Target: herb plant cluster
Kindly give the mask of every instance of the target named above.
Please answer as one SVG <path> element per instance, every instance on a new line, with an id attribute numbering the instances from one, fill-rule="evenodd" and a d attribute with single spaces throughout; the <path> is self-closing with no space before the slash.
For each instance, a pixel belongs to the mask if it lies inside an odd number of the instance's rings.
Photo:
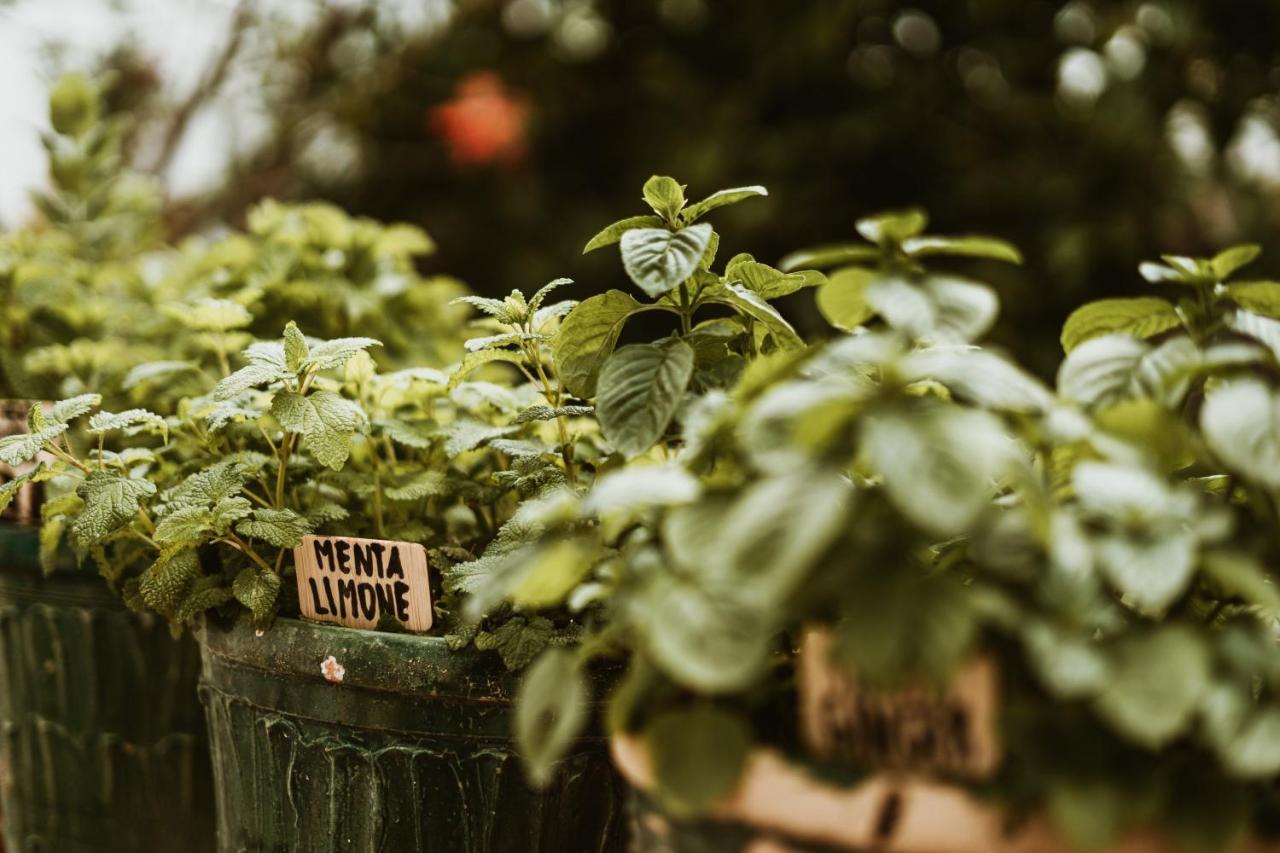
<path id="1" fill-rule="evenodd" d="M 766 194 L 760 186 L 720 191 L 691 204 L 678 181 L 654 176 L 641 191 L 649 211 L 605 227 L 584 251 L 616 247 L 631 287 L 558 302 L 566 278 L 498 300 L 469 295 L 453 280 L 419 278 L 411 260 L 431 246 L 420 230 L 353 219 L 330 206 L 261 205 L 244 233 L 173 249 L 158 245 L 155 196 L 117 179 L 119 126 L 99 120 L 95 83 L 71 77 L 54 92 L 53 185 L 44 230 L 8 235 L 0 246 L 0 284 L 7 289 L 5 381 L 63 400 L 31 407 L 28 434 L 0 439 L 0 463 L 38 465 L 0 489 L 2 504 L 26 481 L 46 482 L 41 555 L 51 568 L 64 546 L 119 588 L 130 605 L 164 615 L 177 631 L 211 609 L 267 628 L 278 615 L 296 615 L 289 552 L 310 532 L 423 542 L 443 583 L 437 614 L 453 649 L 491 651 L 524 673 L 515 726 L 533 781 L 543 782 L 602 701 L 609 732 L 638 734 L 651 754 L 660 802 L 675 815 L 700 815 L 736 786 L 752 748 L 768 744 L 814 765 L 793 735 L 794 666 L 804 632 L 821 627 L 832 636 L 832 660 L 874 688 L 945 684 L 975 654 L 1000 663 L 1002 766 L 983 786 L 1018 815 L 1044 809 L 1081 848 L 1100 849 L 1131 826 L 1155 824 L 1200 850 L 1275 828 L 1280 752 L 1280 664 L 1276 653 L 1280 376 L 1280 283 L 1229 281 L 1258 251 L 1241 245 L 1210 259 L 1168 257 L 1140 272 L 1178 299 L 1109 300 L 1084 306 L 1067 320 L 1056 390 L 980 343 L 1000 309 L 993 289 L 952 269 L 1021 261 L 1014 247 L 989 237 L 929 235 L 922 210 L 890 212 L 858 221 L 859 240 L 794 253 L 775 267 L 742 253 L 720 263 L 714 211 Z M 833 329 L 830 340 L 806 345 L 773 303 L 809 290 Z M 455 330 L 468 310 L 478 334 L 464 341 Z"/>

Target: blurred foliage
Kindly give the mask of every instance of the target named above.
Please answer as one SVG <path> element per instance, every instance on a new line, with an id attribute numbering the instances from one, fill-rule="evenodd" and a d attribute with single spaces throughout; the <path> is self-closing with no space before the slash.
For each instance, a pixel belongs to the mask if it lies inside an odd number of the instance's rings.
<path id="1" fill-rule="evenodd" d="M 604 257 L 574 259 L 596 224 L 634 200 L 634 189 L 654 170 L 682 175 L 694 187 L 765 183 L 778 191 L 766 203 L 732 212 L 731 231 L 762 260 L 774 260 L 799 244 L 849 238 L 853 220 L 867 210 L 920 202 L 943 231 L 964 227 L 1007 236 L 1027 254 L 1025 270 L 990 269 L 1007 306 L 994 340 L 1023 352 L 1032 368 L 1048 376 L 1060 355 L 1054 334 L 1071 307 L 1087 299 L 1145 292 L 1130 259 L 1167 251 L 1203 255 L 1246 237 L 1271 249 L 1280 215 L 1280 142 L 1275 138 L 1279 7 L 1265 0 L 1066 3 L 1043 0 L 824 0 L 786 5 L 757 0 L 473 0 L 414 33 L 397 24 L 393 1 L 327 5 L 302 28 L 261 13 L 255 22 L 271 47 L 260 96 L 271 105 L 265 141 L 238 159 L 225 189 L 183 214 L 195 223 L 236 217 L 261 195 L 331 199 L 358 213 L 421 224 L 440 240 L 442 261 L 481 292 L 502 294 L 518 283 L 564 275 L 602 285 L 617 281 L 616 264 Z M 458 155 L 466 108 L 487 96 L 500 139 L 463 142 L 475 156 Z M 822 327 L 810 308 L 790 305 L 803 332 Z"/>

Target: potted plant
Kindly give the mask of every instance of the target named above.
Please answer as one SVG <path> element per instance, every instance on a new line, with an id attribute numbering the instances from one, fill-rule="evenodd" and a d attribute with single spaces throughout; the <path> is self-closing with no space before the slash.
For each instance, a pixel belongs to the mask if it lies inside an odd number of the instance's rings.
<path id="1" fill-rule="evenodd" d="M 1275 591 L 1267 565 L 1276 537 L 1266 475 L 1250 462 L 1269 453 L 1272 431 L 1267 409 L 1275 356 L 1264 342 L 1269 320 L 1242 308 L 1240 298 L 1267 299 L 1276 285 L 1221 285 L 1246 249 L 1203 262 L 1172 258 L 1158 274 L 1195 287 L 1159 346 L 1101 338 L 1074 351 L 1063 368 L 1058 396 L 996 354 L 971 346 L 995 317 L 995 295 L 975 282 L 929 271 L 923 259 L 945 253 L 1015 261 L 1017 253 L 997 240 L 925 236 L 923 215 L 911 210 L 860 221 L 866 242 L 800 253 L 792 263 L 839 266 L 817 293 L 824 316 L 855 333 L 815 349 L 757 359 L 731 388 L 686 401 L 677 460 L 629 466 L 602 478 L 580 502 L 548 506 L 537 548 L 591 541 L 596 561 L 562 592 L 567 604 L 589 596 L 604 611 L 575 650 L 550 650 L 529 669 L 519 715 L 529 762 L 548 762 L 575 732 L 585 691 L 562 686 L 597 656 L 622 657 L 628 672 L 608 697 L 617 762 L 638 789 L 640 849 L 741 849 L 770 841 L 804 849 L 989 850 L 1122 849 L 1220 849 L 1273 834 L 1274 780 L 1280 765 L 1272 736 Z M 1189 337 L 1199 354 L 1171 362 Z"/>
<path id="2" fill-rule="evenodd" d="M 145 465 L 146 448 L 105 445 L 106 431 L 90 436 L 62 431 L 83 402 L 48 409 L 48 421 L 31 402 L 96 389 L 118 393 L 125 363 L 152 353 L 145 336 L 160 324 L 147 296 L 141 261 L 159 245 L 159 195 L 150 181 L 120 170 L 124 126 L 117 117 L 101 115 L 101 83 L 71 74 L 56 84 L 49 104 L 53 132 L 46 136 L 52 190 L 37 197 L 44 224 L 0 236 L 0 278 L 4 319 L 0 334 L 0 395 L 4 396 L 0 465 L 0 716 L 6 732 L 0 752 L 6 771 L 0 784 L 5 836 L 12 848 L 153 850 L 181 832 L 193 850 L 212 850 L 213 821 L 207 745 L 194 688 L 200 662 L 194 642 L 174 642 L 159 619 L 129 612 L 96 573 L 89 553 L 81 567 L 54 545 L 60 523 L 41 524 L 42 511 L 71 498 L 43 499 L 63 489 L 73 445 L 99 441 L 93 465 Z M 37 465 L 29 453 L 28 414 L 56 442 Z M 130 423 L 130 428 L 155 429 L 157 421 Z"/>

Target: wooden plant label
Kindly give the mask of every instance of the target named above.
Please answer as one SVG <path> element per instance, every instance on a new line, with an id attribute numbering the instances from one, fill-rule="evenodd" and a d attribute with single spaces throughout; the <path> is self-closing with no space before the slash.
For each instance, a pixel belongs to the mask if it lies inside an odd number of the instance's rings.
<path id="1" fill-rule="evenodd" d="M 800 662 L 800 718 L 805 744 L 820 758 L 873 768 L 943 773 L 970 778 L 985 778 L 995 771 L 1000 759 L 996 722 L 999 673 L 993 660 L 979 657 L 962 668 L 944 692 L 921 687 L 882 692 L 865 689 L 854 675 L 830 662 L 831 637 L 824 631 L 810 630 L 803 640 Z"/>
<path id="2" fill-rule="evenodd" d="M 294 550 L 297 583 L 302 615 L 308 619 L 356 628 L 373 629 L 385 618 L 396 619 L 407 631 L 422 632 L 432 627 L 433 615 L 425 547 L 417 543 L 336 536 L 307 535 Z"/>
<path id="3" fill-rule="evenodd" d="M 44 483 L 27 483 L 20 487 L 10 503 L 0 514 L 0 521 L 22 524 L 34 524 L 40 521 L 40 509 L 44 495 Z M 0 438 L 28 432 L 27 416 L 34 401 L 17 399 L 0 399 Z M 0 485 L 34 469 L 42 459 L 50 459 L 43 451 L 36 460 L 14 467 L 0 462 Z"/>

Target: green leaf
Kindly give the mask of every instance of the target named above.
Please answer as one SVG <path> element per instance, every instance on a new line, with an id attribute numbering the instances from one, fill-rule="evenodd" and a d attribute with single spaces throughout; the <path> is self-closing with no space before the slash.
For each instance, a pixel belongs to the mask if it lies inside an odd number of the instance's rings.
<path id="1" fill-rule="evenodd" d="M 1280 401 L 1264 381 L 1246 377 L 1212 389 L 1201 408 L 1200 427 L 1210 449 L 1230 468 L 1250 480 L 1274 488 L 1280 488 Z"/>
<path id="2" fill-rule="evenodd" d="M 851 264 L 863 264 L 879 260 L 882 254 L 880 247 L 861 243 L 844 243 L 820 246 L 810 249 L 796 251 L 785 256 L 779 263 L 779 268 L 785 271 L 790 271 L 805 268 L 826 268 Z"/>
<path id="3" fill-rule="evenodd" d="M 444 472 L 432 470 L 418 470 L 402 478 L 397 477 L 385 486 L 384 493 L 387 499 L 393 501 L 415 501 L 427 497 L 446 494 L 448 490 L 448 481 Z"/>
<path id="4" fill-rule="evenodd" d="M 447 430 L 445 444 L 445 451 L 448 456 L 453 457 L 467 451 L 475 449 L 494 439 L 506 436 L 518 431 L 518 426 L 492 426 L 483 422 L 467 419 L 450 424 Z"/>
<path id="5" fill-rule="evenodd" d="M 1205 578 L 1222 598 L 1237 596 L 1246 602 L 1260 607 L 1264 613 L 1272 619 L 1280 617 L 1280 591 L 1270 575 L 1260 562 L 1250 555 L 1232 551 L 1212 550 L 1203 553 L 1201 570 Z"/>
<path id="6" fill-rule="evenodd" d="M 647 204 L 659 215 L 669 222 L 674 223 L 679 213 L 686 203 L 683 186 L 670 177 L 662 176 L 653 176 L 646 181 L 643 190 L 643 197 Z"/>
<path id="7" fill-rule="evenodd" d="M 822 316 L 833 326 L 844 331 L 851 331 L 867 322 L 875 313 L 865 297 L 868 284 L 875 275 L 872 271 L 854 267 L 838 270 L 828 277 L 827 283 L 817 290 L 816 304 Z"/>
<path id="8" fill-rule="evenodd" d="M 472 295 L 464 295 L 451 300 L 451 304 L 467 304 L 505 324 L 515 323 L 519 318 L 505 300 L 484 297 Z"/>
<path id="9" fill-rule="evenodd" d="M 673 572 L 652 575 L 634 598 L 626 602 L 630 616 L 641 636 L 641 644 L 655 665 L 678 683 L 703 693 L 725 693 L 745 689 L 759 677 L 769 657 L 774 632 L 772 628 L 776 602 L 763 609 L 741 599 L 739 588 L 705 588 L 696 576 L 677 576 Z"/>
<path id="10" fill-rule="evenodd" d="M 249 311 L 241 304 L 227 299 L 203 298 L 190 305 L 178 305 L 166 310 L 166 314 L 178 320 L 187 328 L 197 331 L 221 333 L 246 327 L 252 322 L 253 318 Z"/>
<path id="11" fill-rule="evenodd" d="M 271 413 L 285 430 L 300 434 L 303 438 L 303 445 L 321 464 L 339 471 L 350 454 L 352 436 L 367 422 L 365 414 L 358 404 L 328 390 L 317 390 L 305 396 L 294 391 L 283 391 L 276 394 L 272 402 Z"/>
<path id="12" fill-rule="evenodd" d="M 1140 634 L 1133 634 L 1120 641 L 1112 657 L 1112 675 L 1095 704 L 1098 711 L 1123 737 L 1150 749 L 1159 749 L 1186 732 L 1209 681 L 1209 656 L 1202 640 L 1191 628 L 1167 623 Z"/>
<path id="13" fill-rule="evenodd" d="M 988 505 L 997 478 L 1004 473 L 1011 458 L 1012 446 L 999 420 L 987 412 L 949 407 L 924 409 L 903 407 L 881 411 L 865 419 L 862 437 L 863 450 L 873 469 L 883 474 L 885 491 L 899 511 L 920 527 L 940 535 L 953 535 L 966 529 Z"/>
<path id="14" fill-rule="evenodd" d="M 661 226 L 665 223 L 661 217 L 653 215 L 640 215 L 626 218 L 610 225 L 598 232 L 586 245 L 583 250 L 584 254 L 618 242 L 627 231 L 638 228 L 652 228 Z"/>
<path id="15" fill-rule="evenodd" d="M 1198 277 L 1198 273 L 1190 275 L 1182 270 L 1152 262 L 1142 262 L 1138 268 L 1140 275 L 1150 283 L 1194 283 L 1194 279 Z"/>
<path id="16" fill-rule="evenodd" d="M 919 571 L 889 570 L 869 564 L 850 574 L 841 585 L 841 618 L 836 628 L 833 655 L 855 673 L 861 682 L 883 690 L 921 681 L 939 688 L 947 683 L 957 666 L 968 657 L 977 634 L 977 621 L 967 588 L 945 576 L 925 576 Z"/>
<path id="17" fill-rule="evenodd" d="M 281 578 L 276 573 L 264 570 L 256 566 L 250 566 L 241 570 L 236 576 L 232 585 L 232 592 L 235 598 L 250 611 L 255 624 L 263 625 L 269 622 L 274 612 L 281 585 Z"/>
<path id="18" fill-rule="evenodd" d="M 274 546 L 284 548 L 293 548 L 301 544 L 303 537 L 312 531 L 311 524 L 306 518 L 289 509 L 256 508 L 253 512 L 253 517 L 239 522 L 235 529 L 244 536 L 260 539 Z"/>
<path id="19" fill-rule="evenodd" d="M 1228 770 L 1235 775 L 1250 779 L 1269 779 L 1280 771 L 1280 708 L 1266 707 L 1257 710 L 1249 717 L 1240 730 L 1219 752 Z"/>
<path id="20" fill-rule="evenodd" d="M 1242 244 L 1227 249 L 1214 256 L 1209 263 L 1211 269 L 1218 282 L 1224 281 L 1239 269 L 1247 265 L 1257 258 L 1261 252 L 1261 246 L 1254 244 Z"/>
<path id="21" fill-rule="evenodd" d="M 920 236 L 903 240 L 903 249 L 909 255 L 916 257 L 944 255 L 983 258 L 1021 264 L 1024 260 L 1017 248 L 1008 242 L 994 238 L 979 236 L 966 236 L 944 237 Z"/>
<path id="22" fill-rule="evenodd" d="M 1273 318 L 1280 317 L 1280 283 L 1268 281 L 1236 282 L 1226 286 L 1226 293 L 1229 298 L 1241 307 L 1253 313 Z"/>
<path id="23" fill-rule="evenodd" d="M 1058 629 L 1044 621 L 1037 620 L 1024 627 L 1022 636 L 1024 651 L 1032 669 L 1051 694 L 1058 699 L 1071 700 L 1096 695 L 1105 685 L 1109 670 L 1106 654 L 1091 636 Z"/>
<path id="24" fill-rule="evenodd" d="M 741 776 L 752 746 L 751 728 L 737 715 L 705 704 L 688 710 L 667 711 L 654 718 L 644 730 L 644 739 L 652 764 L 656 787 L 655 793 L 669 811 L 678 818 L 701 814 L 733 791 Z"/>
<path id="25" fill-rule="evenodd" d="M 603 474 L 597 479 L 586 499 L 586 511 L 603 516 L 620 515 L 630 518 L 640 511 L 658 506 L 673 506 L 690 503 L 699 496 L 701 489 L 699 480 L 677 463 L 626 466 Z"/>
<path id="26" fill-rule="evenodd" d="M 1181 326 L 1181 321 L 1173 305 L 1166 300 L 1154 297 L 1106 299 L 1089 303 L 1077 309 L 1069 316 L 1062 329 L 1061 342 L 1065 352 L 1069 353 L 1086 341 L 1106 334 L 1125 333 L 1140 338 L 1148 338 Z"/>
<path id="27" fill-rule="evenodd" d="M 726 270 L 726 278 L 740 282 L 748 289 L 766 300 L 774 300 L 791 294 L 805 287 L 820 285 L 826 278 L 816 273 L 812 279 L 801 273 L 785 273 L 748 258 L 743 260 L 731 261 Z"/>
<path id="28" fill-rule="evenodd" d="M 1087 341 L 1071 351 L 1060 367 L 1057 382 L 1060 395 L 1086 407 L 1099 407 L 1124 399 L 1133 393 L 1135 373 L 1141 361 L 1150 351 L 1150 346 L 1126 334 L 1108 334 Z"/>
<path id="29" fill-rule="evenodd" d="M 100 395 L 95 393 L 88 393 L 60 401 L 47 408 L 41 403 L 39 407 L 39 413 L 51 424 L 66 423 L 86 413 L 101 404 L 102 399 Z"/>
<path id="30" fill-rule="evenodd" d="M 688 570 L 703 572 L 713 583 L 740 588 L 739 596 L 764 609 L 789 598 L 817 568 L 819 561 L 848 527 L 855 496 L 853 486 L 840 472 L 801 466 L 747 486 L 715 525 L 717 542 L 702 565 L 687 565 Z M 665 528 L 668 533 L 678 532 L 679 524 Z"/>
<path id="31" fill-rule="evenodd" d="M 640 303 L 627 294 L 616 290 L 611 290 L 587 299 L 580 303 L 566 316 L 557 333 L 552 346 L 555 365 L 565 388 L 583 400 L 595 396 L 598 376 L 601 368 L 611 355 L 627 318 L 640 308 Z"/>
<path id="32" fill-rule="evenodd" d="M 509 670 L 522 669 L 536 659 L 549 644 L 554 633 L 554 624 L 542 616 L 514 616 L 492 631 L 482 631 L 476 636 L 475 647 L 483 651 L 492 650 L 497 652 Z"/>
<path id="33" fill-rule="evenodd" d="M 374 243 L 372 250 L 375 255 L 384 256 L 409 256 L 429 254 L 435 250 L 435 244 L 429 235 L 419 227 L 404 223 L 396 223 L 384 227 Z"/>
<path id="34" fill-rule="evenodd" d="M 198 544 L 205 531 L 212 527 L 213 519 L 211 510 L 204 506 L 186 506 L 177 509 L 164 516 L 157 523 L 153 538 L 162 545 Z"/>
<path id="35" fill-rule="evenodd" d="M 450 389 L 454 388 L 473 372 L 486 364 L 501 362 L 517 366 L 523 365 L 523 356 L 517 351 L 505 349 L 481 349 L 466 353 L 462 360 L 450 375 L 449 382 Z"/>
<path id="36" fill-rule="evenodd" d="M 931 301 L 934 309 L 933 330 L 925 338 L 933 341 L 959 343 L 969 343 L 983 336 L 995 322 L 999 308 L 999 299 L 993 290 L 984 284 L 953 276 L 931 275 L 924 280 L 923 289 Z"/>
<path id="37" fill-rule="evenodd" d="M 591 569 L 598 556 L 598 550 L 587 547 L 581 542 L 573 539 L 564 539 L 538 549 L 528 558 L 509 594 L 510 601 L 518 608 L 525 610 L 539 610 L 562 605 L 568 595 Z"/>
<path id="38" fill-rule="evenodd" d="M 913 208 L 908 210 L 884 212 L 858 220 L 855 225 L 858 233 L 871 242 L 881 246 L 887 243 L 900 243 L 921 233 L 928 223 L 928 216 L 922 209 Z"/>
<path id="39" fill-rule="evenodd" d="M 738 312 L 760 323 L 769 330 L 777 344 L 783 349 L 798 349 L 803 347 L 803 341 L 791 326 L 776 309 L 756 293 L 739 284 L 728 284 L 707 300 L 733 307 Z"/>
<path id="40" fill-rule="evenodd" d="M 294 322 L 290 321 L 285 327 L 283 334 L 285 363 L 288 369 L 295 373 L 301 371 L 303 366 L 307 361 L 310 354 L 310 349 L 305 337 Z"/>
<path id="41" fill-rule="evenodd" d="M 528 311 L 530 315 L 536 314 L 542 307 L 548 295 L 560 287 L 574 283 L 572 279 L 563 277 L 552 280 L 538 290 L 529 301 L 528 306 Z"/>
<path id="42" fill-rule="evenodd" d="M 290 377 L 293 373 L 287 368 L 283 346 L 278 343 L 266 343 L 260 342 L 247 348 L 244 352 L 250 363 L 221 380 L 213 389 L 212 396 L 217 400 L 227 400 L 237 396 L 248 389 L 263 386 Z"/>
<path id="43" fill-rule="evenodd" d="M 710 244 L 713 231 L 711 225 L 703 223 L 674 231 L 658 228 L 628 230 L 621 238 L 621 251 L 624 267 L 630 279 L 648 295 L 655 299 L 674 289 L 692 275 Z"/>
<path id="44" fill-rule="evenodd" d="M 165 501 L 175 507 L 195 505 L 205 507 L 216 504 L 239 493 L 249 477 L 249 468 L 238 460 L 228 460 L 189 475 L 182 483 L 166 492 L 163 497 Z"/>
<path id="45" fill-rule="evenodd" d="M 101 96 L 97 85 L 82 73 L 65 73 L 58 78 L 50 93 L 49 100 L 50 124 L 57 133 L 73 136 L 85 134 L 98 123 Z"/>
<path id="46" fill-rule="evenodd" d="M 551 649 L 540 656 L 523 677 L 516 698 L 514 729 L 516 742 L 531 782 L 538 787 L 546 785 L 552 778 L 556 762 L 564 755 L 588 723 L 588 689 L 573 652 L 566 649 Z"/>
<path id="47" fill-rule="evenodd" d="M 628 458 L 639 456 L 655 444 L 665 432 L 689 384 L 694 369 L 694 350 L 680 339 L 668 339 L 659 343 L 630 345 L 617 350 L 606 363 L 600 374 L 597 402 L 597 415 L 603 435 L 618 451 Z"/>
<path id="48" fill-rule="evenodd" d="M 167 438 L 168 426 L 163 417 L 144 409 L 132 409 L 117 413 L 99 412 L 90 417 L 87 430 L 91 434 L 99 434 L 117 430 L 123 431 L 125 435 L 132 436 L 144 432 L 163 435 Z"/>
<path id="49" fill-rule="evenodd" d="M 512 419 L 511 424 L 521 424 L 534 421 L 543 421 L 552 420 L 562 417 L 581 417 L 588 416 L 594 413 L 594 408 L 590 406 L 579 406 L 575 405 L 555 407 L 536 405 L 523 410 Z"/>
<path id="50" fill-rule="evenodd" d="M 201 574 L 197 553 L 192 549 L 184 549 L 176 552 L 163 553 L 156 561 L 143 572 L 139 579 L 139 591 L 146 605 L 162 615 L 174 617 L 190 587 Z"/>
<path id="51" fill-rule="evenodd" d="M 956 396 L 988 409 L 1026 413 L 1047 411 L 1052 401 L 1052 395 L 1039 381 L 1009 361 L 993 353 L 971 346 L 935 346 L 911 352 L 899 364 L 899 373 L 909 381 L 932 380 L 942 383 Z"/>
<path id="52" fill-rule="evenodd" d="M 198 367 L 194 362 L 170 360 L 142 363 L 131 369 L 122 381 L 121 388 L 127 392 L 147 382 L 171 376 L 177 373 L 198 371 Z"/>
<path id="53" fill-rule="evenodd" d="M 1115 782 L 1108 779 L 1076 779 L 1062 773 L 1051 780 L 1047 794 L 1049 814 L 1075 847 L 1083 851 L 1106 851 L 1131 819 L 1132 804 Z"/>
<path id="54" fill-rule="evenodd" d="M 1256 341 L 1266 347 L 1276 359 L 1280 361 L 1280 321 L 1245 310 L 1237 310 L 1227 318 L 1227 324 L 1229 328 Z"/>
<path id="55" fill-rule="evenodd" d="M 690 206 L 684 211 L 683 218 L 685 222 L 694 222 L 712 210 L 751 198 L 768 196 L 768 192 L 765 187 L 757 185 L 721 190 L 713 193 L 704 199 Z"/>
<path id="56" fill-rule="evenodd" d="M 39 453 L 46 442 L 51 441 L 68 430 L 67 423 L 55 423 L 50 426 L 35 432 L 17 434 L 0 438 L 0 462 L 12 466 L 18 466 L 31 460 Z"/>
<path id="57" fill-rule="evenodd" d="M 129 478 L 110 471 L 93 471 L 79 485 L 76 492 L 84 501 L 84 508 L 70 530 L 71 540 L 77 551 L 83 553 L 92 545 L 129 523 L 139 511 L 141 499 L 156 493 L 156 486 L 148 480 Z"/>
<path id="58" fill-rule="evenodd" d="M 310 353 L 305 362 L 304 367 L 322 370 L 340 368 L 357 353 L 374 346 L 381 346 L 381 342 L 375 339 L 366 337 L 347 337 L 318 342 L 310 348 Z"/>

